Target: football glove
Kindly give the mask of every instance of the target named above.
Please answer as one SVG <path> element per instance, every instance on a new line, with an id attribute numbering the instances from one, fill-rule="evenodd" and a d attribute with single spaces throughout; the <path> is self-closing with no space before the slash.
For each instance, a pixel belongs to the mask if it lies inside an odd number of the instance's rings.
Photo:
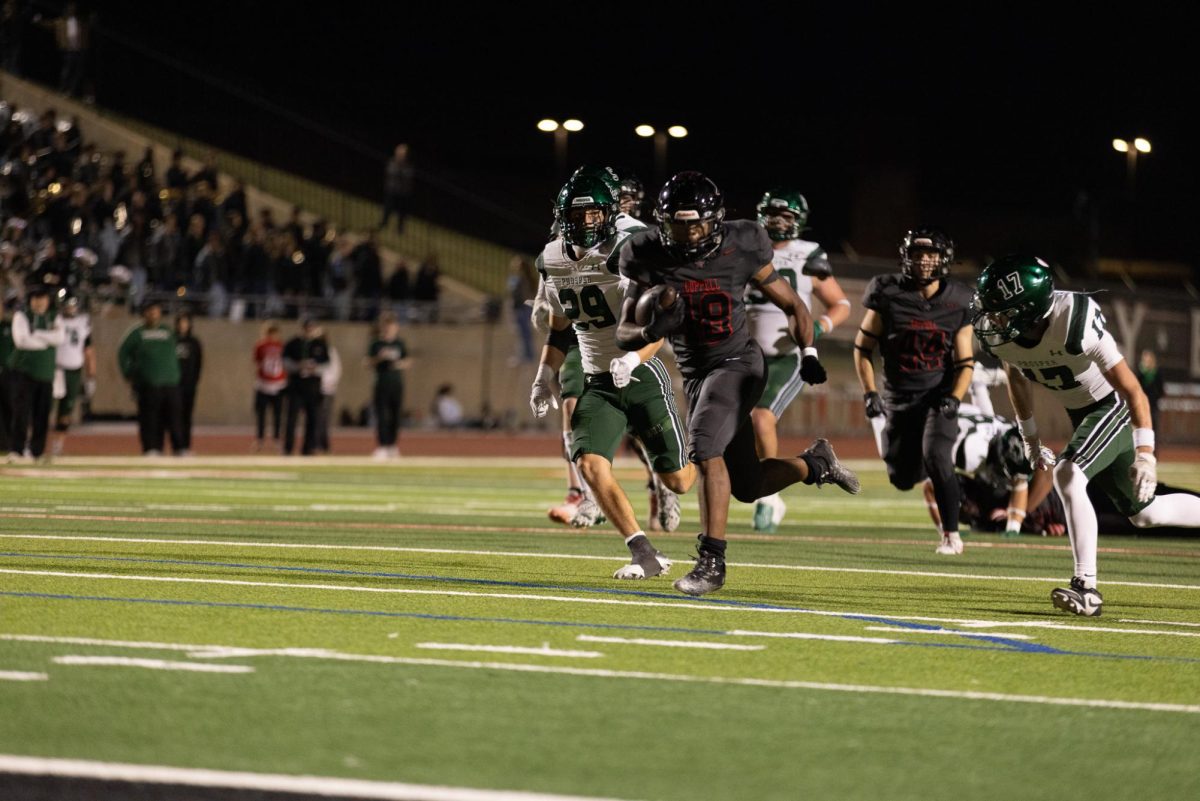
<path id="1" fill-rule="evenodd" d="M 629 352 L 622 356 L 611 360 L 610 371 L 614 385 L 618 390 L 628 386 L 631 381 L 637 381 L 632 375 L 633 370 L 641 364 L 640 356 L 635 352 Z"/>
<path id="2" fill-rule="evenodd" d="M 531 410 L 535 418 L 541 418 L 545 416 L 550 408 L 559 409 L 558 397 L 560 390 L 555 372 L 546 364 L 541 363 L 531 388 L 530 404 Z"/>
<path id="3" fill-rule="evenodd" d="M 1053 451 L 1041 443 L 1040 439 L 1036 438 L 1023 438 L 1025 456 L 1033 470 L 1047 470 L 1053 468 L 1057 460 Z"/>
<path id="4" fill-rule="evenodd" d="M 813 385 L 825 383 L 827 376 L 826 371 L 816 355 L 812 354 L 802 356 L 800 367 L 800 377 L 805 383 Z"/>
<path id="5" fill-rule="evenodd" d="M 947 395 L 942 398 L 939 404 L 939 411 L 943 417 L 953 420 L 957 418 L 959 408 L 961 403 L 960 399 L 952 395 Z"/>
<path id="6" fill-rule="evenodd" d="M 1150 452 L 1138 452 L 1130 469 L 1130 477 L 1133 483 L 1137 499 L 1141 503 L 1147 503 L 1154 498 L 1157 483 L 1156 470 L 1156 457 Z"/>
<path id="7" fill-rule="evenodd" d="M 866 392 L 864 396 L 865 413 L 868 420 L 885 414 L 885 408 L 882 399 L 878 392 Z"/>

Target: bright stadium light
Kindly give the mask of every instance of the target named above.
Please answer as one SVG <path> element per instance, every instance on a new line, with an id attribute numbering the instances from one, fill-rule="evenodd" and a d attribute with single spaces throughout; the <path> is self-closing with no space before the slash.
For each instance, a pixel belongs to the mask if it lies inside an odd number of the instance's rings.
<path id="1" fill-rule="evenodd" d="M 584 123 L 578 119 L 572 118 L 567 119 L 561 124 L 555 120 L 547 118 L 539 121 L 536 126 L 541 131 L 554 134 L 556 169 L 560 176 L 565 173 L 567 162 L 567 137 L 570 132 L 578 132 L 584 128 Z"/>
<path id="2" fill-rule="evenodd" d="M 1135 137 L 1132 142 L 1119 138 L 1114 138 L 1112 142 L 1113 150 L 1125 154 L 1126 160 L 1127 182 L 1127 193 L 1130 201 L 1135 200 L 1137 163 L 1139 154 L 1144 155 L 1151 153 L 1151 143 L 1145 137 Z"/>
<path id="3" fill-rule="evenodd" d="M 645 124 L 640 124 L 635 129 L 635 133 L 640 137 L 647 138 L 655 135 L 655 130 L 652 126 Z"/>
<path id="4" fill-rule="evenodd" d="M 678 139 L 686 137 L 689 133 L 687 127 L 680 125 L 672 125 L 665 128 L 665 130 L 657 129 L 651 125 L 643 123 L 635 126 L 635 133 L 641 138 L 652 138 L 654 142 L 654 152 L 655 174 L 656 180 L 660 182 L 664 179 L 667 166 L 667 154 L 669 137 Z"/>
<path id="5" fill-rule="evenodd" d="M 685 126 L 675 125 L 668 128 L 669 135 L 674 138 L 683 138 L 687 136 L 688 132 Z"/>

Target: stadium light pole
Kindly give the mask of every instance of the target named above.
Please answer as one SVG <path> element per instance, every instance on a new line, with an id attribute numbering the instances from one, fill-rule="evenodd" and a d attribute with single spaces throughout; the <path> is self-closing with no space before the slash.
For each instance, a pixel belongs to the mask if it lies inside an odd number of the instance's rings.
<path id="1" fill-rule="evenodd" d="M 660 184 L 664 181 L 667 163 L 667 149 L 669 138 L 685 138 L 688 134 L 687 128 L 681 125 L 671 125 L 664 131 L 660 131 L 648 124 L 641 124 L 635 127 L 635 133 L 639 136 L 645 138 L 654 138 L 655 156 L 654 160 L 656 180 Z"/>
<path id="2" fill-rule="evenodd" d="M 561 123 L 549 118 L 540 120 L 537 124 L 538 130 L 554 134 L 556 166 L 559 177 L 565 175 L 567 170 L 567 138 L 569 134 L 583 130 L 584 124 L 580 121 L 573 118 L 568 119 Z"/>
<path id="3" fill-rule="evenodd" d="M 1115 151 L 1125 154 L 1127 169 L 1127 189 L 1130 201 L 1135 198 L 1136 184 L 1136 171 L 1139 154 L 1149 154 L 1152 150 L 1150 141 L 1142 137 L 1137 137 L 1131 142 L 1124 139 L 1116 138 L 1112 140 L 1112 146 Z"/>

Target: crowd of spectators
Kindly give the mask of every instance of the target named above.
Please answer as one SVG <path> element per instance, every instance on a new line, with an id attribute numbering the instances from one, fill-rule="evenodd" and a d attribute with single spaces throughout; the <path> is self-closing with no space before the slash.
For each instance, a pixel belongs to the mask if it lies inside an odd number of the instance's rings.
<path id="1" fill-rule="evenodd" d="M 215 156 L 210 154 L 198 169 L 189 170 L 178 150 L 163 171 L 149 147 L 133 161 L 122 151 L 103 152 L 85 139 L 78 119 L 63 119 L 52 109 L 33 115 L 0 98 L 0 290 L 12 286 L 23 296 L 28 286 L 40 285 L 113 299 L 136 309 L 147 297 L 165 300 L 214 317 L 312 317 L 349 320 L 374 320 L 382 310 L 390 310 L 405 322 L 436 322 L 440 271 L 433 253 L 415 268 L 402 260 L 386 271 L 373 231 L 354 234 L 338 231 L 327 220 L 307 218 L 296 207 L 287 220 L 277 220 L 270 206 L 250 208 L 244 183 L 219 179 Z"/>

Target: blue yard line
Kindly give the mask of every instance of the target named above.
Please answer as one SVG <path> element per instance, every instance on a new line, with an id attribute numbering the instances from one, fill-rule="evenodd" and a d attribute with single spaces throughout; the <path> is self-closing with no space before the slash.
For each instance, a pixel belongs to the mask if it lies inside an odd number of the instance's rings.
<path id="1" fill-rule="evenodd" d="M 172 599 L 76 595 L 32 592 L 0 591 L 0 596 L 46 600 L 84 601 L 212 608 L 242 609 L 264 611 L 432 620 L 448 622 L 477 622 L 551 627 L 675 633 L 694 635 L 725 636 L 736 636 L 729 631 L 676 627 L 554 621 L 504 618 L 496 618 L 356 609 L 342 609 L 280 605 Z M 1057 656 L 1074 656 L 1126 660 L 1200 663 L 1200 659 L 1079 652 L 1052 649 L 1048 651 L 1026 651 L 1022 653 L 1044 653 Z M 960 643 L 938 643 L 898 642 L 891 645 L 905 647 L 942 648 L 1015 653 L 1014 648 Z"/>
<path id="2" fill-rule="evenodd" d="M 1054 653 L 1059 654 L 1068 652 L 1045 645 L 999 636 L 993 636 L 970 633 L 955 632 L 961 636 L 968 636 L 973 640 L 985 642 L 991 642 L 1004 647 L 1025 652 L 1036 653 Z M 847 618 L 854 619 L 907 629 L 922 631 L 954 631 L 945 628 L 944 626 L 897 620 L 882 617 L 861 615 L 846 615 Z"/>
<path id="3" fill-rule="evenodd" d="M 325 575 L 336 575 L 500 587 L 587 593 L 664 600 L 675 603 L 702 603 L 720 606 L 758 610 L 804 612 L 820 611 L 798 607 L 742 601 L 731 599 L 685 597 L 675 594 L 644 591 L 524 582 L 429 575 L 246 563 L 232 563 L 197 560 L 159 559 L 140 557 L 15 553 L 0 552 L 0 557 L 15 557 L 19 558 L 156 564 L 195 567 L 217 567 L 229 569 L 262 571 L 267 570 Z M 973 640 L 992 642 L 1004 649 L 1026 652 L 1059 653 L 1058 649 L 1025 641 L 999 637 L 971 636 Z M 843 614 L 835 616 L 849 620 L 857 620 L 907 628 L 935 630 L 941 627 L 865 615 Z"/>

